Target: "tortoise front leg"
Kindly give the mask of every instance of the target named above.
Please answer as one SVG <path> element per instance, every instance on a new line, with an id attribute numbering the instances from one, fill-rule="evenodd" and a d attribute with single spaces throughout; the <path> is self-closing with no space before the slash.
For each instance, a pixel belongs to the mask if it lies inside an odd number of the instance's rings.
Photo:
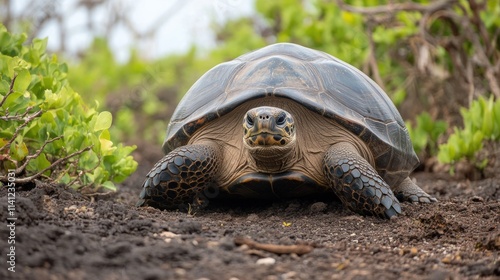
<path id="1" fill-rule="evenodd" d="M 158 161 L 148 174 L 143 186 L 137 206 L 145 206 L 147 205 L 162 209 L 169 209 L 181 207 L 189 203 L 194 203 L 195 207 L 206 202 L 203 192 L 212 187 L 220 165 L 220 148 L 215 144 L 196 144 L 179 147 L 171 152 Z"/>
<path id="2" fill-rule="evenodd" d="M 329 148 L 324 157 L 324 173 L 330 186 L 346 207 L 361 214 L 365 214 L 374 215 L 385 218 L 389 218 L 400 213 L 401 209 L 399 202 L 385 181 L 380 177 L 376 171 L 364 158 L 360 156 L 355 147 L 349 143 L 342 142 L 333 145 Z"/>

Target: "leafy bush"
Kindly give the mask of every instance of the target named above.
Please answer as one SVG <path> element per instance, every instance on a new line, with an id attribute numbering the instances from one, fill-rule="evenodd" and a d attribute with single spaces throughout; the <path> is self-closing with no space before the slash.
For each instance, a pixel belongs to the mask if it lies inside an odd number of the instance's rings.
<path id="1" fill-rule="evenodd" d="M 410 122 L 406 122 L 407 127 L 415 150 L 417 154 L 421 154 L 425 152 L 427 156 L 433 156 L 437 154 L 438 146 L 438 138 L 446 131 L 447 127 L 447 123 L 443 121 L 434 121 L 430 115 L 426 111 L 417 116 L 416 120 L 416 124 L 414 127 Z"/>
<path id="2" fill-rule="evenodd" d="M 109 129 L 112 122 L 112 115 L 106 111 L 98 112 L 95 108 L 84 103 L 78 93 L 73 90 L 68 81 L 68 68 L 66 64 L 58 62 L 56 55 L 48 56 L 45 52 L 47 40 L 35 39 L 29 47 L 23 45 L 27 35 L 21 34 L 11 34 L 0 24 L 0 147 L 0 181 L 7 182 L 7 173 L 14 169 L 16 182 L 23 183 L 39 178 L 71 185 L 75 188 L 87 187 L 96 189 L 102 187 L 115 190 L 114 182 L 120 182 L 136 170 L 137 164 L 130 154 L 136 147 L 115 145 L 110 139 Z"/>
<path id="3" fill-rule="evenodd" d="M 439 146 L 438 160 L 444 163 L 454 163 L 461 159 L 466 159 L 472 162 L 480 169 L 485 166 L 488 162 L 477 162 L 475 158 L 476 153 L 483 148 L 483 141 L 487 140 L 500 141 L 500 100 L 494 101 L 493 96 L 487 100 L 482 97 L 472 103 L 469 109 L 462 108 L 461 112 L 464 122 L 464 129 L 454 128 L 454 133 L 451 135 L 446 143 Z"/>

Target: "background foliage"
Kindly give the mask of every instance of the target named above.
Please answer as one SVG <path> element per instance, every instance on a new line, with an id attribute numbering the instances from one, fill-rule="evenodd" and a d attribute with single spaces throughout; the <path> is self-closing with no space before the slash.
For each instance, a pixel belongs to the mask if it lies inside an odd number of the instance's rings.
<path id="1" fill-rule="evenodd" d="M 437 157 L 442 163 L 452 164 L 464 158 L 473 162 L 475 153 L 484 148 L 483 141 L 499 141 L 482 130 L 491 126 L 493 132 L 498 125 L 496 109 L 500 95 L 500 33 L 500 6 L 496 0 L 384 1 L 368 0 L 332 1 L 308 0 L 255 0 L 256 15 L 231 20 L 223 24 L 213 23 L 217 44 L 216 48 L 206 51 L 194 46 L 184 53 L 153 60 L 144 60 L 140 51 L 132 49 L 130 59 L 124 63 L 117 62 L 105 39 L 97 37 L 87 51 L 70 66 L 68 80 L 87 104 L 93 104 L 96 99 L 100 109 L 109 110 L 114 117 L 114 125 L 110 130 L 110 140 L 148 147 L 162 142 L 167 122 L 178 101 L 191 85 L 207 70 L 219 63 L 272 43 L 281 42 L 293 42 L 329 53 L 361 69 L 385 89 L 406 120 L 416 150 L 425 165 L 430 165 L 427 160 Z M 486 164 L 482 159 L 480 164 L 474 164 L 479 168 Z M 469 142 L 457 143 L 458 139 Z M 490 151 L 493 156 L 499 151 Z"/>
<path id="2" fill-rule="evenodd" d="M 110 138 L 109 128 L 112 122 L 112 115 L 106 111 L 98 112 L 95 108 L 84 103 L 78 93 L 73 90 L 67 80 L 68 68 L 66 64 L 58 62 L 57 57 L 46 55 L 45 50 L 47 40 L 35 39 L 29 47 L 23 45 L 27 35 L 21 34 L 10 34 L 3 25 L 0 25 L 0 147 L 1 171 L 0 180 L 4 182 L 8 180 L 7 172 L 16 174 L 12 178 L 18 183 L 26 183 L 38 178 L 70 185 L 79 188 L 97 189 L 101 187 L 114 190 L 114 182 L 121 182 L 136 169 L 137 164 L 129 155 L 135 147 L 119 145 L 114 145 Z"/>

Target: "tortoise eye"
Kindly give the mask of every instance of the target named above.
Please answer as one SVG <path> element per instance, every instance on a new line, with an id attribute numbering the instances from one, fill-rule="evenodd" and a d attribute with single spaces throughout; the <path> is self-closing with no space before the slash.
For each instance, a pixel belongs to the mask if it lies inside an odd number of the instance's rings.
<path id="1" fill-rule="evenodd" d="M 279 115 L 276 121 L 276 124 L 279 125 L 284 125 L 285 123 L 286 118 L 286 114 L 283 113 Z"/>
<path id="2" fill-rule="evenodd" d="M 247 113 L 246 120 L 246 121 L 249 126 L 253 126 L 254 124 L 253 118 L 251 118 Z"/>

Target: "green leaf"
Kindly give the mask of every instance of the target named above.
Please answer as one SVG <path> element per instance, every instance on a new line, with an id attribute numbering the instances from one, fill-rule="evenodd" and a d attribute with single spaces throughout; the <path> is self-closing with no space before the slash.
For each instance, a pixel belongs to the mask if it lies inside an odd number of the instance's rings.
<path id="1" fill-rule="evenodd" d="M 15 113 L 18 111 L 14 111 L 13 112 L 12 107 L 18 103 L 20 99 L 23 99 L 22 93 L 20 92 L 12 92 L 7 98 L 2 107 L 5 108 L 9 108 L 9 112 L 11 113 Z"/>
<path id="2" fill-rule="evenodd" d="M 47 47 L 48 39 L 49 38 L 39 39 L 38 38 L 33 40 L 33 49 L 38 51 L 40 54 L 45 53 L 46 47 Z"/>
<path id="3" fill-rule="evenodd" d="M 23 142 L 19 142 L 21 143 L 15 143 L 11 144 L 11 157 L 19 162 L 23 160 L 28 154 L 28 149 L 25 143 Z"/>
<path id="4" fill-rule="evenodd" d="M 1 138 L 0 139 L 0 148 L 2 148 L 7 145 L 8 141 L 7 139 Z"/>
<path id="5" fill-rule="evenodd" d="M 483 121 L 482 125 L 481 130 L 486 137 L 487 138 L 491 138 L 493 135 L 493 114 L 492 110 L 488 109 L 486 109 L 485 113 L 484 111 Z"/>
<path id="6" fill-rule="evenodd" d="M 105 181 L 107 182 L 102 183 L 102 186 L 106 189 L 113 191 L 116 191 L 116 187 L 113 182 L 109 181 Z"/>
<path id="7" fill-rule="evenodd" d="M 49 167 L 51 164 L 47 159 L 45 153 L 41 153 L 39 156 L 31 160 L 28 165 L 28 170 L 33 171 L 31 172 L 36 173 L 44 169 Z M 48 170 L 43 174 L 49 176 L 50 176 L 50 170 Z"/>
<path id="8" fill-rule="evenodd" d="M 67 184 L 71 182 L 71 178 L 68 173 L 64 173 L 64 175 L 60 178 L 60 182 L 64 184 Z"/>
<path id="9" fill-rule="evenodd" d="M 472 138 L 471 145 L 469 146 L 471 150 L 470 154 L 471 156 L 477 151 L 481 150 L 482 148 L 482 143 L 484 138 L 484 134 L 479 130 L 475 132 Z"/>
<path id="10" fill-rule="evenodd" d="M 440 162 L 445 163 L 450 163 L 452 162 L 452 158 L 450 150 L 450 146 L 447 144 L 443 144 L 439 146 L 438 159 Z"/>
<path id="11" fill-rule="evenodd" d="M 493 107 L 494 123 L 494 129 L 493 136 L 495 140 L 500 140 L 500 99 L 498 99 L 495 103 Z"/>
<path id="12" fill-rule="evenodd" d="M 21 92 L 19 93 L 24 93 L 30 84 L 31 82 L 31 76 L 30 72 L 26 69 L 24 69 L 18 72 L 17 74 L 16 81 L 14 84 L 14 88 L 13 86 L 14 91 Z"/>
<path id="13" fill-rule="evenodd" d="M 104 111 L 100 113 L 99 114 L 96 121 L 96 122 L 94 126 L 94 131 L 100 131 L 106 129 L 107 129 L 111 126 L 112 120 L 112 115 L 111 113 L 107 111 Z"/>

